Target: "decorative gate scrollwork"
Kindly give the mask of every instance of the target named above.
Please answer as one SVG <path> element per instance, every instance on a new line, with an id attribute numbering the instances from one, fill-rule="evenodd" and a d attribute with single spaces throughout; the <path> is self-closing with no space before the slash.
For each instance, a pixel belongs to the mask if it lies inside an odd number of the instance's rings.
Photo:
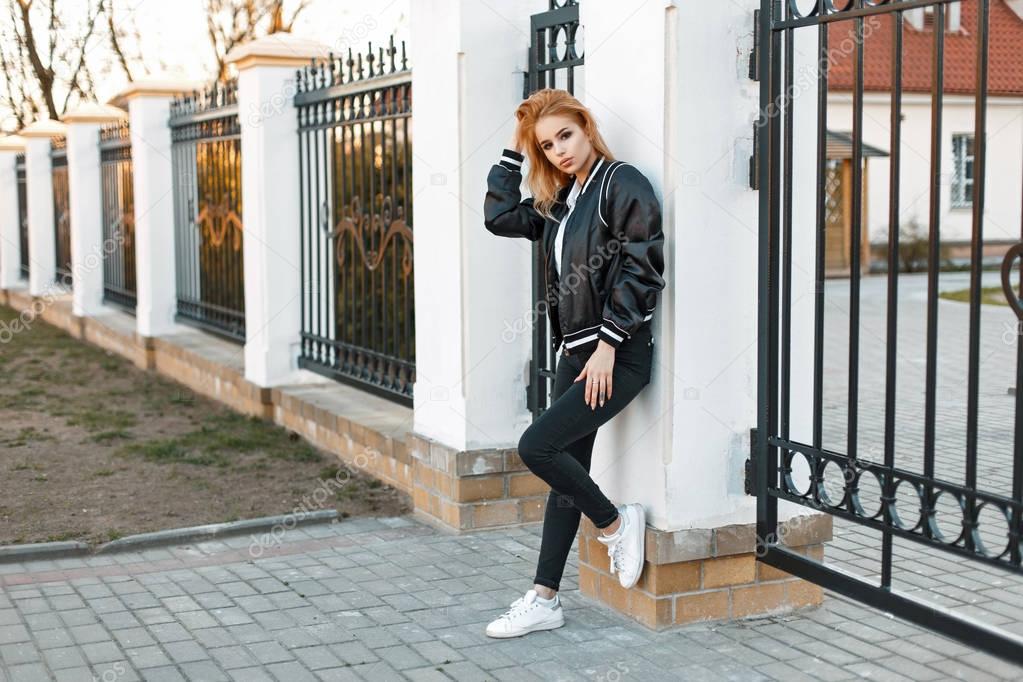
<path id="1" fill-rule="evenodd" d="M 174 176 L 177 303 L 176 319 L 197 326 L 239 342 L 245 342 L 245 318 L 240 125 L 236 97 L 238 80 L 230 80 L 177 99 L 172 103 L 170 119 Z"/>
<path id="2" fill-rule="evenodd" d="M 984 401 L 985 409 L 1006 411 L 981 420 L 981 368 L 982 270 L 986 162 L 991 0 L 851 0 L 841 3 L 830 0 L 761 0 L 752 69 L 760 83 L 760 115 L 756 125 L 755 188 L 760 192 L 758 276 L 758 413 L 747 484 L 757 498 L 757 558 L 768 565 L 1016 663 L 1023 663 L 1023 637 L 894 585 L 894 545 L 1023 576 L 1023 390 L 1015 390 L 1014 406 Z M 948 329 L 938 312 L 941 229 L 945 214 L 942 160 L 948 137 L 943 129 L 944 75 L 947 12 L 955 11 L 963 30 L 950 39 L 972 51 L 973 167 L 969 319 L 953 317 L 952 335 L 964 330 L 967 341 L 965 400 L 939 412 L 938 373 L 957 368 L 954 344 L 938 345 L 939 332 Z M 899 234 L 903 140 L 903 62 L 911 40 L 930 54 L 930 134 L 926 302 L 900 300 Z M 888 266 L 882 367 L 868 367 L 860 351 L 882 341 L 861 333 L 861 236 L 866 224 L 863 201 L 864 91 L 868 80 L 874 96 L 889 98 Z M 831 78 L 840 78 L 847 89 L 852 142 L 850 274 L 841 306 L 825 306 L 824 237 L 828 217 L 826 136 Z M 879 538 L 879 575 L 869 577 L 801 555 L 779 539 L 778 500 L 829 514 L 836 526 Z M 915 351 L 924 354 L 923 375 L 915 364 L 906 372 L 898 354 L 900 318 L 926 315 L 925 338 Z M 793 191 L 797 148 L 816 133 L 816 161 L 815 196 Z M 844 375 L 825 362 L 825 313 L 846 315 L 838 352 L 849 355 Z M 1023 243 L 1007 252 L 1001 267 L 1002 288 L 1016 316 L 1023 322 L 1023 300 L 1011 285 L 1012 264 L 1023 256 Z M 816 85 L 816 108 L 792 103 L 798 77 Z M 990 471 L 1002 461 L 980 447 L 1003 445 L 1010 453 L 1011 471 Z M 1016 379 L 1023 380 L 1023 336 L 1012 334 Z M 813 77 L 809 79 L 794 66 L 809 55 Z M 884 390 L 859 387 L 883 372 Z M 813 292 L 813 305 L 797 304 L 805 291 Z M 921 395 L 921 404 L 898 408 Z M 878 445 L 864 448 L 868 434 Z"/>

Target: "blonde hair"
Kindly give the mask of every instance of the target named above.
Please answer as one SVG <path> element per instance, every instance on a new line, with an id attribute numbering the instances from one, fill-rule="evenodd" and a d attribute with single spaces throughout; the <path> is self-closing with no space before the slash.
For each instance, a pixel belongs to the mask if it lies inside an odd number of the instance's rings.
<path id="1" fill-rule="evenodd" d="M 555 202 L 558 191 L 567 184 L 570 176 L 548 160 L 536 139 L 535 126 L 542 117 L 556 115 L 567 116 L 578 124 L 596 151 L 610 161 L 615 160 L 598 130 L 596 122 L 590 111 L 570 93 L 562 89 L 544 88 L 533 93 L 519 105 L 515 113 L 518 120 L 517 135 L 518 146 L 524 150 L 530 161 L 530 170 L 527 177 L 527 184 L 534 199 L 533 206 L 540 214 L 553 220 L 551 209 Z"/>

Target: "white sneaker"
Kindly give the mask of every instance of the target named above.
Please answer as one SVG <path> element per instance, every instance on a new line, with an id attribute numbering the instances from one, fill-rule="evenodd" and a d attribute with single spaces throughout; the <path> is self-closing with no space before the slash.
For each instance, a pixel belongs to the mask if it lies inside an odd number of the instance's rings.
<path id="1" fill-rule="evenodd" d="M 526 594 L 513 602 L 510 609 L 488 625 L 486 629 L 486 635 L 497 638 L 507 638 L 521 636 L 537 630 L 549 630 L 563 626 L 565 622 L 559 594 L 555 592 L 554 605 L 548 606 L 537 601 L 538 593 L 533 589 L 529 589 Z"/>
<path id="2" fill-rule="evenodd" d="M 617 571 L 620 584 L 628 590 L 638 582 L 644 566 L 645 552 L 645 509 L 640 503 L 633 503 L 618 507 L 622 522 L 617 532 L 610 536 L 604 536 L 602 532 L 598 532 L 598 540 L 608 546 L 608 553 L 610 560 L 610 573 L 614 575 Z"/>

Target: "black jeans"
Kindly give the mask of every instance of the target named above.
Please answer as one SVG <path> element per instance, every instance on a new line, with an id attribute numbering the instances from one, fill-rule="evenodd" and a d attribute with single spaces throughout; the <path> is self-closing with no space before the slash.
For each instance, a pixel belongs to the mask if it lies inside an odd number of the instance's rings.
<path id="1" fill-rule="evenodd" d="M 593 410 L 585 401 L 585 379 L 574 383 L 593 351 L 558 357 L 551 406 L 526 429 L 518 444 L 519 455 L 528 468 L 551 487 L 547 500 L 535 583 L 557 590 L 583 513 L 600 529 L 613 524 L 618 515 L 617 508 L 602 492 L 589 475 L 592 450 L 598 428 L 619 412 L 651 381 L 653 342 L 649 321 L 616 349 L 612 377 L 612 396 Z"/>

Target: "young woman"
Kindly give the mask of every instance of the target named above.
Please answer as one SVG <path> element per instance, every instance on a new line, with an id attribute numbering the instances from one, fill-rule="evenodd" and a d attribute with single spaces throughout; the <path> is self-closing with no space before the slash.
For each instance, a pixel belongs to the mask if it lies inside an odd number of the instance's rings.
<path id="1" fill-rule="evenodd" d="M 592 449 L 598 428 L 619 412 L 651 381 L 653 342 L 650 326 L 658 292 L 664 287 L 661 207 L 649 180 L 633 166 L 614 160 L 588 109 L 565 90 L 542 89 L 523 101 L 516 110 L 517 128 L 499 162 L 490 169 L 484 207 L 485 227 L 495 235 L 543 241 L 546 264 L 546 303 L 558 358 L 551 406 L 525 430 L 517 449 L 527 467 L 552 487 L 546 505 L 540 552 L 533 587 L 485 630 L 491 637 L 513 637 L 562 626 L 565 622 L 558 591 L 562 574 L 583 513 L 601 530 L 599 540 L 607 546 L 611 571 L 627 589 L 638 581 L 644 564 L 645 511 L 640 503 L 613 505 L 589 475 Z M 527 154 L 531 165 L 527 181 L 533 197 L 520 201 L 521 166 Z"/>

